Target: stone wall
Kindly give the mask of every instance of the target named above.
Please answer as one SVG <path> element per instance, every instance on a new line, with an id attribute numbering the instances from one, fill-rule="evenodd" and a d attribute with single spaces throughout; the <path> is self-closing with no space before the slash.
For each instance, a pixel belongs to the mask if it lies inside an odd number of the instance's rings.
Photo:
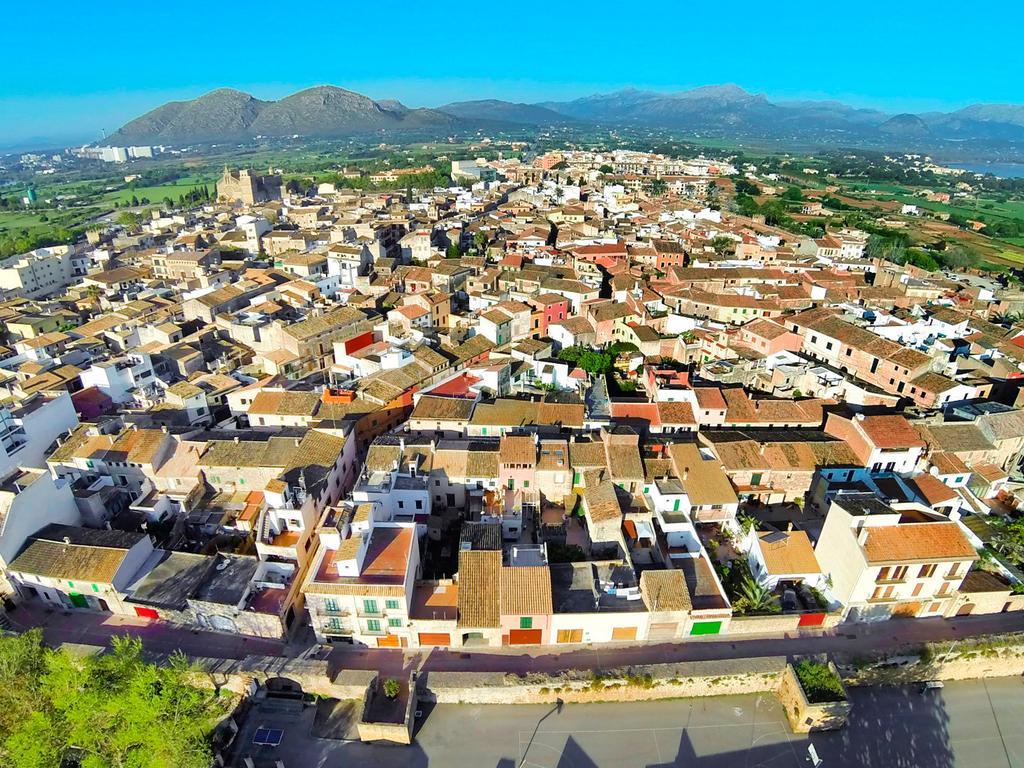
<path id="1" fill-rule="evenodd" d="M 800 633 L 811 633 L 822 630 L 834 628 L 841 622 L 841 613 L 826 613 L 824 621 L 820 626 L 799 627 L 800 614 L 784 614 L 749 616 L 733 616 L 728 629 L 727 635 L 761 634 Z"/>
<path id="2" fill-rule="evenodd" d="M 1011 636 L 978 639 L 955 644 L 945 643 L 932 644 L 874 660 L 844 659 L 841 666 L 846 684 L 859 686 L 882 685 L 902 685 L 934 680 L 956 680 L 1024 675 L 1024 639 Z"/>
<path id="3" fill-rule="evenodd" d="M 407 686 L 408 693 L 404 710 L 404 722 L 384 721 L 372 718 L 373 700 L 384 697 L 381 679 L 375 675 L 364 691 L 361 717 L 357 724 L 357 730 L 361 741 L 365 742 L 386 741 L 401 744 L 411 744 L 414 721 L 414 714 L 418 696 L 417 688 L 411 676 Z"/>
<path id="4" fill-rule="evenodd" d="M 814 703 L 809 702 L 791 665 L 787 665 L 782 677 L 777 695 L 786 713 L 791 728 L 794 732 L 801 733 L 824 730 L 835 730 L 844 727 L 852 705 L 845 698 L 841 701 Z M 838 678 L 839 672 L 832 663 L 828 662 L 829 666 Z"/>
<path id="5" fill-rule="evenodd" d="M 749 659 L 638 666 L 595 673 L 584 670 L 575 670 L 549 675 L 534 674 L 523 677 L 501 673 L 447 672 L 421 672 L 419 679 L 420 695 L 425 700 L 438 703 L 515 704 L 531 704 L 561 701 L 583 703 L 649 700 L 684 697 L 699 697 L 775 691 L 779 686 L 786 663 L 784 657 L 760 657 Z"/>

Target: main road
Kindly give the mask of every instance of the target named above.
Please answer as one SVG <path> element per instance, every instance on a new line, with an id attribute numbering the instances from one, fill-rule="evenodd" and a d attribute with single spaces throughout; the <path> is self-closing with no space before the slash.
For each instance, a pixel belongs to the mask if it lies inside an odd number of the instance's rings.
<path id="1" fill-rule="evenodd" d="M 292 720 L 274 721 L 274 712 L 258 712 L 249 720 L 285 730 L 285 740 L 273 754 L 287 765 L 318 766 L 348 765 L 381 768 L 416 768 L 458 766 L 481 768 L 804 768 L 811 765 L 811 745 L 823 768 L 873 768 L 1024 768 L 1024 734 L 1019 725 L 1024 714 L 1024 686 L 1018 677 L 947 683 L 944 689 L 922 692 L 921 686 L 851 689 L 853 711 L 845 730 L 807 735 L 791 733 L 778 700 L 769 694 L 609 704 L 525 705 L 440 705 L 425 711 L 413 745 L 405 748 L 312 738 L 309 727 Z"/>

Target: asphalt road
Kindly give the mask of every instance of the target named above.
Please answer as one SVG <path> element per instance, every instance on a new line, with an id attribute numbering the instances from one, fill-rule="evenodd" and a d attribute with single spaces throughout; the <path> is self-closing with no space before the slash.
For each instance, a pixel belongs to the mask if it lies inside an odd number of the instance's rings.
<path id="1" fill-rule="evenodd" d="M 852 689 L 853 714 L 846 730 L 800 736 L 789 731 L 780 703 L 768 694 L 621 704 L 566 704 L 559 711 L 551 706 L 497 706 L 441 705 L 428 712 L 412 747 L 329 741 L 309 737 L 295 720 L 280 723 L 288 735 L 276 755 L 288 765 L 319 766 L 347 765 L 380 768 L 420 768 L 424 766 L 482 768 L 733 768 L 743 767 L 800 768 L 810 765 L 808 746 L 813 744 L 824 768 L 838 766 L 892 768 L 953 768 L 1024 768 L 1024 731 L 1019 725 L 1024 715 L 1024 685 L 1018 677 L 950 683 L 942 690 L 922 694 L 919 687 Z"/>

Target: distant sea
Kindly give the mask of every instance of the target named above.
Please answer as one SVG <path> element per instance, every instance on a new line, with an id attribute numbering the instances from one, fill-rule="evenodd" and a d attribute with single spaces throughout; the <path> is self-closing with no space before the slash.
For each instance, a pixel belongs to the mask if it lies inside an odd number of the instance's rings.
<path id="1" fill-rule="evenodd" d="M 949 167 L 957 168 L 976 173 L 987 174 L 986 173 L 1005 178 L 1024 178 L 1024 163 L 989 163 L 977 162 L 975 163 L 947 163 Z"/>

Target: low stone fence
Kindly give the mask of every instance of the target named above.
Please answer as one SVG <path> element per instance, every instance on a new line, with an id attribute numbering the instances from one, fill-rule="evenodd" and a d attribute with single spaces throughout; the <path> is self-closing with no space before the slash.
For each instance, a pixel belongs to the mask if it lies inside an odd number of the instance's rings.
<path id="1" fill-rule="evenodd" d="M 531 704 L 561 701 L 578 703 L 636 701 L 683 697 L 687 698 L 777 691 L 787 664 L 783 656 L 730 660 L 648 665 L 602 671 L 570 670 L 552 674 L 533 674 L 522 676 L 500 673 L 446 672 L 426 672 L 419 675 L 420 696 L 423 700 L 445 704 L 465 703 L 486 704 Z"/>
<path id="2" fill-rule="evenodd" d="M 861 686 L 910 684 L 932 680 L 955 680 L 1024 675 L 1024 635 L 1001 635 L 989 637 L 929 644 L 913 647 L 875 659 L 839 659 L 839 665 L 845 682 L 850 685 Z"/>

